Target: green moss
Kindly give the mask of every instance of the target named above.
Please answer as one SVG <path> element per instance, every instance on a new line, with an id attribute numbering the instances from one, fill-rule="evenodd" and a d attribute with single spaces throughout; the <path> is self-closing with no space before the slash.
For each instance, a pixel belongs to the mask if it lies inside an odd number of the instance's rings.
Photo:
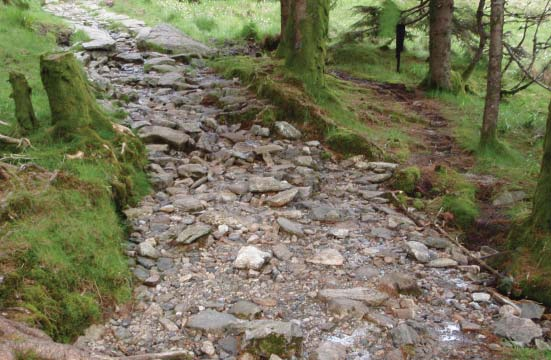
<path id="1" fill-rule="evenodd" d="M 382 153 L 380 149 L 372 144 L 366 139 L 360 135 L 347 130 L 340 129 L 342 130 L 330 130 L 326 138 L 326 142 L 332 149 L 348 155 L 363 155 L 370 160 L 376 160 L 381 159 Z"/>
<path id="2" fill-rule="evenodd" d="M 330 0 L 304 0 L 306 9 L 300 9 L 299 6 L 290 6 L 288 20 L 285 28 L 282 32 L 281 41 L 278 50 L 278 56 L 284 58 L 286 68 L 302 79 L 306 86 L 312 90 L 325 85 L 325 70 L 326 44 L 328 40 L 329 22 L 329 14 Z"/>
<path id="3" fill-rule="evenodd" d="M 54 105 L 55 115 L 52 120 L 48 98 L 41 82 L 39 66 L 39 55 L 56 49 L 54 29 L 58 20 L 42 12 L 38 3 L 33 1 L 28 11 L 18 13 L 0 4 L 0 93 L 0 98 L 8 99 L 11 89 L 7 81 L 9 71 L 18 71 L 26 75 L 33 90 L 32 99 L 40 127 L 29 136 L 34 146 L 24 153 L 39 167 L 30 166 L 28 171 L 19 172 L 12 180 L 0 183 L 6 206 L 0 210 L 2 249 L 0 268 L 4 280 L 0 286 L 0 308 L 21 307 L 28 309 L 30 314 L 19 319 L 41 327 L 58 341 L 71 341 L 114 304 L 128 300 L 131 293 L 131 278 L 121 244 L 127 239 L 117 211 L 137 201 L 150 189 L 143 167 L 146 160 L 144 148 L 137 137 L 116 133 L 112 127 L 112 118 L 94 106 L 95 100 L 92 95 L 79 104 L 73 100 Z M 14 125 L 16 121 L 13 101 L 0 101 L 0 117 Z M 66 126 L 56 123 L 65 110 L 71 118 Z M 66 155 L 82 151 L 85 155 L 83 159 L 69 160 Z M 67 83 L 51 86 L 62 91 L 74 91 Z M 79 90 L 89 91 L 85 82 L 78 86 Z M 0 147 L 0 156 L 10 150 Z M 54 94 L 54 100 L 62 98 L 62 94 Z"/>
<path id="4" fill-rule="evenodd" d="M 467 197 L 463 196 L 449 195 L 443 197 L 442 205 L 445 211 L 451 212 L 454 216 L 454 222 L 462 228 L 467 229 L 472 225 L 479 214 L 479 209 L 475 202 L 471 199 Z"/>
<path id="5" fill-rule="evenodd" d="M 284 358 L 289 358 L 301 354 L 301 348 L 302 348 L 300 340 L 294 342 L 288 343 L 284 336 L 275 334 L 272 334 L 264 338 L 256 340 L 254 342 L 246 351 L 263 358 L 267 358 L 274 354 Z"/>
<path id="6" fill-rule="evenodd" d="M 454 222 L 460 227 L 467 230 L 474 222 L 480 212 L 476 198 L 476 190 L 475 186 L 465 179 L 462 175 L 451 169 L 442 166 L 436 173 L 437 177 L 433 190 L 445 194 L 442 198 L 442 208 L 446 211 L 451 212 L 454 216 Z"/>
<path id="7" fill-rule="evenodd" d="M 412 166 L 401 169 L 396 173 L 394 178 L 393 187 L 398 190 L 401 190 L 412 196 L 415 191 L 416 186 L 418 182 L 421 178 L 421 172 L 419 168 L 415 166 Z"/>
<path id="8" fill-rule="evenodd" d="M 425 209 L 426 205 L 424 201 L 420 199 L 417 198 L 413 200 L 412 205 L 414 208 L 421 211 Z"/>

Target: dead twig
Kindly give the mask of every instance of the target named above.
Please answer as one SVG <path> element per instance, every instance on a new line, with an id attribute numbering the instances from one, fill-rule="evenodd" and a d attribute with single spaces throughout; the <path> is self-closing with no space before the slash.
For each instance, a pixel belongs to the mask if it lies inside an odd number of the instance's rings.
<path id="1" fill-rule="evenodd" d="M 467 257 L 475 262 L 480 266 L 493 275 L 500 279 L 509 279 L 508 277 L 500 273 L 496 270 L 490 266 L 483 260 L 473 255 L 471 251 L 464 247 L 457 239 L 453 237 L 437 224 L 434 222 L 427 224 L 422 221 L 409 211 L 399 200 L 394 192 L 389 192 L 390 195 L 394 203 L 399 207 L 401 211 L 413 221 L 417 226 L 422 227 L 431 226 L 437 230 L 438 232 L 449 240 L 461 250 Z"/>

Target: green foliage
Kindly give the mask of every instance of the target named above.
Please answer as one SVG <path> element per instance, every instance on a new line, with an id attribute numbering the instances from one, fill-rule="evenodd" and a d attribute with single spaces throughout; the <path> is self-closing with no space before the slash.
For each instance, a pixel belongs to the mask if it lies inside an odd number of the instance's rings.
<path id="1" fill-rule="evenodd" d="M 211 32 L 215 29 L 216 29 L 218 25 L 215 19 L 205 16 L 199 16 L 194 19 L 195 26 L 196 25 L 199 30 L 207 32 Z"/>
<path id="2" fill-rule="evenodd" d="M 379 31 L 378 36 L 383 38 L 387 37 L 392 39 L 395 35 L 396 25 L 399 23 L 401 15 L 401 11 L 400 9 L 393 0 L 384 0 L 384 2 L 382 3 L 380 15 L 378 20 L 379 24 Z"/>
<path id="3" fill-rule="evenodd" d="M 535 349 L 515 347 L 511 352 L 511 353 L 507 358 L 514 360 L 551 360 L 551 351 L 544 351 Z"/>
<path id="4" fill-rule="evenodd" d="M 395 189 L 404 191 L 406 194 L 413 195 L 418 181 L 421 179 L 421 172 L 419 168 L 415 166 L 410 166 L 412 167 L 407 167 L 399 170 L 396 174 L 394 178 L 393 186 Z"/>
<path id="5" fill-rule="evenodd" d="M 472 225 L 479 214 L 480 210 L 477 204 L 476 195 L 476 188 L 460 174 L 452 169 L 442 167 L 436 172 L 437 178 L 434 191 L 444 195 L 442 199 L 442 206 L 445 211 L 451 212 L 454 216 L 454 222 L 463 229 L 467 229 Z"/>
<path id="6" fill-rule="evenodd" d="M 241 30 L 240 34 L 240 38 L 247 40 L 258 40 L 259 38 L 259 30 L 257 24 L 253 22 L 249 22 L 245 24 L 244 24 Z"/>
<path id="7" fill-rule="evenodd" d="M 29 310 L 31 315 L 24 320 L 41 326 L 58 341 L 71 341 L 92 322 L 101 318 L 102 312 L 116 302 L 128 300 L 130 293 L 130 275 L 121 245 L 125 238 L 124 227 L 119 221 L 118 210 L 130 203 L 134 203 L 150 189 L 142 167 L 145 157 L 138 141 L 130 139 L 127 143 L 126 156 L 114 156 L 101 145 L 108 145 L 116 154 L 120 154 L 120 142 L 125 139 L 107 127 L 97 133 L 85 132 L 70 141 L 64 141 L 52 135 L 49 103 L 40 78 L 39 55 L 56 49 L 56 32 L 67 29 L 58 19 L 41 11 L 37 1 L 33 1 L 28 11 L 0 5 L 0 119 L 16 124 L 13 102 L 8 99 L 11 91 L 7 78 L 10 70 L 25 73 L 33 90 L 32 99 L 40 125 L 38 130 L 30 135 L 33 146 L 24 153 L 34 163 L 50 171 L 59 170 L 58 175 L 50 184 L 51 172 L 41 175 L 41 171 L 29 167 L 39 175 L 28 176 L 20 172 L 15 180 L 0 183 L 0 188 L 10 195 L 0 213 L 2 248 L 0 271 L 6 278 L 0 286 L 0 308 L 19 306 Z M 85 152 L 85 160 L 67 160 L 66 156 L 80 150 Z M 83 147 L 89 141 L 98 147 Z M 122 182 L 124 191 L 114 191 Z M 0 155 L 11 149 L 0 148 Z M 31 354 L 21 354 L 26 359 L 30 359 Z"/>

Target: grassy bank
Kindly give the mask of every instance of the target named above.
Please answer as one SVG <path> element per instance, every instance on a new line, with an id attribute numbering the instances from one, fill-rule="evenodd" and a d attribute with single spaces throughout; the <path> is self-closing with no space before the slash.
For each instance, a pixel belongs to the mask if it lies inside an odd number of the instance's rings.
<path id="1" fill-rule="evenodd" d="M 131 277 L 121 248 L 126 232 L 118 214 L 119 208 L 136 201 L 148 190 L 148 184 L 140 162 L 114 162 L 110 158 L 88 154 L 91 149 L 80 149 L 78 142 L 62 142 L 51 135 L 51 121 L 48 100 L 40 80 L 39 55 L 57 49 L 56 35 L 67 29 L 59 20 L 41 11 L 37 1 L 31 3 L 31 9 L 25 11 L 0 5 L 0 78 L 0 119 L 8 122 L 11 126 L 0 126 L 0 133 L 18 136 L 15 124 L 13 101 L 9 98 L 11 91 L 7 78 L 10 71 L 20 71 L 26 75 L 33 90 L 32 100 L 40 123 L 40 129 L 29 136 L 34 147 L 23 150 L 11 147 L 0 147 L 0 158 L 14 166 L 4 169 L 4 177 L 0 177 L 0 274 L 0 308 L 15 318 L 41 326 L 58 341 L 68 341 L 75 338 L 88 324 L 101 319 L 103 313 L 115 303 L 128 300 L 131 293 Z M 127 183 L 128 199 L 113 189 L 122 181 Z M 81 159 L 72 159 L 66 155 L 74 154 L 79 150 L 84 150 L 86 156 Z M 108 143 L 114 140 L 113 134 L 101 134 Z"/>
<path id="2" fill-rule="evenodd" d="M 238 77 L 256 91 L 260 97 L 264 97 L 277 107 L 276 113 L 269 121 L 283 120 L 292 122 L 300 126 L 309 137 L 322 140 L 335 151 L 345 155 L 363 154 L 372 159 L 403 160 L 407 157 L 414 140 L 401 130 L 406 123 L 414 123 L 420 121 L 416 116 L 409 114 L 396 103 L 378 101 L 371 90 L 339 79 L 331 75 L 326 75 L 327 88 L 312 92 L 305 89 L 300 80 L 294 78 L 285 70 L 280 61 L 269 58 L 229 57 L 215 60 L 210 64 L 227 78 Z M 271 124 L 263 120 L 264 125 Z"/>

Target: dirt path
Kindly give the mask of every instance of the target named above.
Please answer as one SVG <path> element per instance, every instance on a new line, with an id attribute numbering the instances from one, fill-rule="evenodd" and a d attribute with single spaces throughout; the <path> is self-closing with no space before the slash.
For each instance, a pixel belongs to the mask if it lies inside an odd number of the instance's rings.
<path id="1" fill-rule="evenodd" d="M 395 210 L 385 197 L 385 182 L 391 178 L 396 164 L 370 163 L 359 157 L 338 162 L 322 159 L 323 149 L 318 141 L 305 141 L 290 124 L 281 123 L 272 130 L 258 126 L 242 130 L 239 124 L 224 124 L 224 119 L 238 119 L 243 110 L 265 106 L 236 81 L 221 79 L 205 67 L 202 60 L 138 50 L 134 34 L 143 30 L 144 24 L 101 9 L 95 1 L 49 2 L 46 9 L 79 25 L 103 30 L 116 20 L 128 29 L 108 32 L 104 47 L 81 53 L 90 78 L 115 99 L 126 100 L 127 122 L 149 145 L 149 171 L 155 191 L 136 208 L 126 210 L 133 231 L 125 248 L 136 279 L 133 304 L 118 309 L 105 324 L 91 327 L 77 344 L 99 354 L 123 355 L 186 349 L 194 359 L 235 359 L 268 358 L 275 352 L 283 358 L 360 359 L 499 359 L 498 345 L 490 330 L 500 307 L 485 295 L 484 278 L 458 249 L 429 229 L 418 229 L 412 221 Z M 432 120 L 426 132 L 435 148 L 451 157 L 457 151 L 443 130 L 445 122 L 423 104 L 417 109 Z M 387 94 L 416 107 L 415 100 L 392 88 Z"/>

